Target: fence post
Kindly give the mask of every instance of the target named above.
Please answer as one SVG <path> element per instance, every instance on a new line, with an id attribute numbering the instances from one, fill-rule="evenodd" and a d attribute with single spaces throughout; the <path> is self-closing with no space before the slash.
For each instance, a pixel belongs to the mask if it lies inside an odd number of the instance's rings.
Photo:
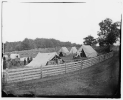
<path id="1" fill-rule="evenodd" d="M 90 66 L 92 66 L 92 57 L 90 60 L 91 65 L 90 63 Z"/>
<path id="2" fill-rule="evenodd" d="M 101 54 L 99 57 L 99 62 L 101 62 Z"/>
<path id="3" fill-rule="evenodd" d="M 65 64 L 65 75 L 66 73 L 66 62 Z"/>
<path id="4" fill-rule="evenodd" d="M 83 66 L 83 64 L 82 59 L 81 61 L 81 70 Z"/>
<path id="5" fill-rule="evenodd" d="M 41 79 L 42 77 L 42 64 L 40 70 L 41 68 Z"/>

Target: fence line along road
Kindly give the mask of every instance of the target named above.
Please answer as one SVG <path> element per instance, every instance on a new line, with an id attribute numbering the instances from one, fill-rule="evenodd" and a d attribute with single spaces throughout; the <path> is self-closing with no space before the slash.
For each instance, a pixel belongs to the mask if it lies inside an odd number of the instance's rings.
<path id="1" fill-rule="evenodd" d="M 35 79 L 39 79 L 45 77 L 57 75 L 61 74 L 65 74 L 71 72 L 83 69 L 89 67 L 105 60 L 112 57 L 113 56 L 113 52 L 111 52 L 109 53 L 95 57 L 91 58 L 87 60 L 80 61 L 67 63 L 63 64 L 56 65 L 52 65 L 37 67 L 34 66 L 34 67 L 17 68 L 15 69 L 8 69 L 4 70 L 3 74 L 3 78 L 4 82 L 8 83 L 19 82 Z"/>

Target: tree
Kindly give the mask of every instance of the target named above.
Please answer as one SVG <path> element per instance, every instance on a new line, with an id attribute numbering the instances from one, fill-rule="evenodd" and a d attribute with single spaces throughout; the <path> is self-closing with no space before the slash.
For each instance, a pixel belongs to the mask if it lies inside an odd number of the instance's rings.
<path id="1" fill-rule="evenodd" d="M 94 37 L 90 35 L 84 38 L 84 42 L 82 42 L 86 45 L 93 45 L 97 43 L 96 40 L 95 38 L 94 40 Z"/>
<path id="2" fill-rule="evenodd" d="M 22 44 L 22 49 L 25 50 L 29 50 L 30 49 L 30 45 L 29 40 L 30 39 L 26 38 L 22 41 L 21 46 Z"/>
<path id="3" fill-rule="evenodd" d="M 119 36 L 120 38 L 120 32 L 121 34 L 120 30 L 121 31 L 119 27 L 120 26 L 120 22 L 117 22 L 113 23 L 111 19 L 108 18 L 103 21 L 99 23 L 100 29 L 99 33 L 98 31 L 98 37 L 99 35 L 98 39 L 99 45 L 102 46 L 109 46 L 114 44 L 112 43 L 115 43 L 118 39 Z"/>

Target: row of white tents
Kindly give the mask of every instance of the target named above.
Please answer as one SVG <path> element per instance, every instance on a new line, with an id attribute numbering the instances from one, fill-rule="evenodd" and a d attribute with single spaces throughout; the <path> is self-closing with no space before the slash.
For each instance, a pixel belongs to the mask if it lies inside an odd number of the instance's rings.
<path id="1" fill-rule="evenodd" d="M 53 61 L 55 62 L 54 58 L 57 58 L 58 61 L 61 61 L 61 59 L 57 53 L 55 52 L 51 52 L 53 53 L 38 53 L 36 57 L 27 65 L 25 66 L 29 67 L 42 66 L 48 65 L 47 64 L 48 62 Z M 66 47 L 62 47 L 58 52 L 60 55 L 61 51 L 64 55 L 69 55 L 71 53 L 75 53 L 80 52 L 80 54 L 85 55 L 87 57 L 93 57 L 97 56 L 97 52 L 90 46 L 86 46 L 82 45 L 79 49 L 78 51 L 75 47 L 72 47 L 70 51 L 70 53 Z M 64 63 L 62 62 L 61 62 L 59 63 Z"/>
<path id="2" fill-rule="evenodd" d="M 89 45 L 82 45 L 77 51 L 76 47 L 72 47 L 69 53 L 68 49 L 66 47 L 62 47 L 58 52 L 59 55 L 62 56 L 68 55 L 71 54 L 76 54 L 81 56 L 81 57 L 85 56 L 83 57 L 93 57 L 97 56 L 97 52 Z"/>
<path id="3" fill-rule="evenodd" d="M 97 56 L 97 53 L 91 46 L 87 45 L 82 45 L 77 51 L 76 47 L 72 47 L 69 53 L 68 49 L 66 47 L 62 47 L 58 52 L 59 53 L 54 52 L 50 53 L 38 53 L 36 57 L 34 58 L 33 59 L 28 65 L 25 66 L 33 66 L 31 67 L 39 66 L 43 66 L 50 62 L 51 64 L 51 62 L 56 63 L 56 62 L 56 58 L 58 62 L 57 63 L 64 63 L 62 62 L 63 60 L 58 56 L 62 54 L 62 56 L 66 56 L 70 54 L 76 54 L 82 56 L 80 57 L 84 56 L 90 58 L 88 57 L 93 57 Z M 20 58 L 20 56 L 21 55 L 16 54 L 12 54 L 9 56 L 13 59 L 17 57 L 18 59 L 19 57 L 21 61 L 22 60 L 26 59 L 24 58 Z"/>
<path id="4" fill-rule="evenodd" d="M 69 53 L 69 51 L 66 47 L 62 47 L 58 52 L 59 56 L 66 56 L 70 54 L 76 54 L 81 56 L 82 58 L 82 56 L 89 57 L 93 57 L 97 56 L 97 52 L 89 45 L 82 45 L 77 51 L 76 47 L 72 47 L 70 51 Z M 20 58 L 20 54 L 19 56 L 19 54 L 11 54 L 10 57 L 12 59 L 19 58 L 21 59 L 19 60 L 24 61 L 24 59 L 27 59 L 27 57 Z M 8 56 L 6 55 L 3 56 L 6 58 L 8 58 Z"/>

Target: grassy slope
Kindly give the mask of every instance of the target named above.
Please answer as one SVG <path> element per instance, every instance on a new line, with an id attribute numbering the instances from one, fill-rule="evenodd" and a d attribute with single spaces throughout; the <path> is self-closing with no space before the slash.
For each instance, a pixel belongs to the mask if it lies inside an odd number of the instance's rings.
<path id="1" fill-rule="evenodd" d="M 106 61 L 100 63 L 91 67 L 78 71 L 63 75 L 60 75 L 52 77 L 37 80 L 33 80 L 16 84 L 7 85 L 5 90 L 14 95 L 24 96 L 24 94 L 34 94 L 34 96 L 49 95 L 61 95 L 59 96 L 66 95 L 95 95 L 99 96 L 103 95 L 107 96 L 108 95 L 114 95 L 117 88 L 119 79 L 118 80 L 119 66 L 119 59 L 118 54 L 115 54 L 115 57 L 111 58 Z"/>

